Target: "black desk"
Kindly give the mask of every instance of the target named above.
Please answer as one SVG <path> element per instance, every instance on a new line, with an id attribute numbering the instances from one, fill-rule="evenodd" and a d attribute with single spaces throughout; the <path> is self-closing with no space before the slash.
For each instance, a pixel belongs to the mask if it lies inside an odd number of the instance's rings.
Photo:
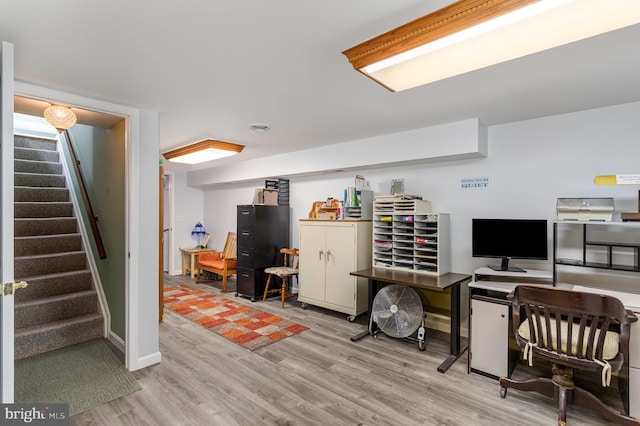
<path id="1" fill-rule="evenodd" d="M 367 278 L 369 283 L 368 304 L 368 312 L 371 316 L 373 300 L 378 290 L 378 283 L 398 284 L 431 291 L 450 292 L 450 355 L 438 367 L 439 372 L 444 373 L 464 352 L 467 348 L 461 346 L 460 288 L 463 283 L 471 280 L 471 275 L 455 273 L 449 273 L 438 276 L 384 268 L 371 268 L 352 272 L 349 275 Z M 376 324 L 370 322 L 372 328 L 351 338 L 355 342 L 368 335 L 374 335 Z"/>

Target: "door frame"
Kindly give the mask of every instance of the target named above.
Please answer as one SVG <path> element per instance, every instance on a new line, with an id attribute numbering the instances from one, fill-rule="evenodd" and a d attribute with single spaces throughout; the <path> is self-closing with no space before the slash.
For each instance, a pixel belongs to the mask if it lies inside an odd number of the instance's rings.
<path id="1" fill-rule="evenodd" d="M 152 279 L 158 271 L 157 258 L 159 241 L 156 236 L 157 216 L 151 218 L 148 205 L 158 205 L 158 193 L 149 189 L 157 186 L 158 124 L 158 113 L 84 97 L 17 81 L 14 86 L 15 94 L 52 103 L 59 103 L 118 116 L 122 116 L 126 120 L 125 157 L 127 163 L 125 177 L 126 209 L 125 230 L 127 249 L 127 261 L 125 265 L 125 312 L 126 334 L 124 344 L 118 336 L 110 332 L 109 340 L 125 353 L 125 365 L 131 372 L 160 362 L 161 356 L 159 349 L 158 305 L 151 295 L 157 291 L 157 280 Z M 149 181 L 152 172 L 154 181 Z"/>
<path id="2" fill-rule="evenodd" d="M 168 229 L 165 233 L 166 242 L 165 246 L 167 259 L 166 269 L 168 274 L 174 275 L 176 270 L 175 268 L 176 254 L 174 250 L 172 250 L 173 242 L 174 218 L 175 209 L 174 202 L 174 181 L 175 177 L 173 171 L 168 171 L 165 167 L 163 177 L 167 177 L 168 181 L 168 191 L 165 192 L 164 207 L 164 216 L 169 220 L 167 225 Z"/>
<path id="3" fill-rule="evenodd" d="M 13 101 L 14 81 L 14 50 L 12 44 L 2 41 L 0 47 L 0 147 L 1 151 L 0 156 L 1 165 L 0 190 L 2 205 L 0 215 L 1 242 L 0 247 L 0 298 L 0 402 L 9 404 L 14 402 L 14 294 L 4 295 L 3 287 L 14 280 L 14 170 L 13 115 L 14 105 Z"/>

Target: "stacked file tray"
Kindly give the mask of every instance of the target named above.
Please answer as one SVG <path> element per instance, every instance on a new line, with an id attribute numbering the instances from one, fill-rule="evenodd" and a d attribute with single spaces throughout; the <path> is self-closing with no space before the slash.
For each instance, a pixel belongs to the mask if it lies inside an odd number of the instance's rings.
<path id="1" fill-rule="evenodd" d="M 289 180 L 280 178 L 278 180 L 278 205 L 283 206 L 289 206 Z"/>
<path id="2" fill-rule="evenodd" d="M 450 272 L 450 246 L 449 242 L 450 228 L 450 214 L 439 213 L 430 213 L 430 202 L 423 200 L 398 200 L 394 201 L 377 199 L 374 205 L 373 232 L 373 266 L 405 270 L 434 275 L 441 275 Z"/>
<path id="3" fill-rule="evenodd" d="M 287 179 L 277 178 L 279 179 L 271 179 L 265 180 L 265 189 L 276 189 L 278 192 L 278 205 L 283 206 L 289 206 L 289 180 Z"/>

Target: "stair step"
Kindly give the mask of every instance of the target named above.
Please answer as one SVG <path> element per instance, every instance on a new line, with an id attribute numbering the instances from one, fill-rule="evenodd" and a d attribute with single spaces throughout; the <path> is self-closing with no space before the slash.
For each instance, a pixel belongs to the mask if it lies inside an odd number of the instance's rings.
<path id="1" fill-rule="evenodd" d="M 75 217 L 69 217 L 67 218 L 16 218 L 14 222 L 14 235 L 17 237 L 45 235 L 68 234 L 77 233 L 78 229 L 77 221 Z"/>
<path id="2" fill-rule="evenodd" d="M 63 171 L 62 163 L 56 162 L 49 162 L 39 161 L 20 159 L 14 159 L 14 172 L 47 174 L 62 175 Z"/>
<path id="3" fill-rule="evenodd" d="M 59 272 L 63 272 L 87 269 L 86 253 L 83 251 L 78 251 L 74 252 L 70 252 L 30 256 L 14 257 L 14 276 L 18 279 L 22 279 L 22 277 L 45 275 Z"/>
<path id="4" fill-rule="evenodd" d="M 56 151 L 36 149 L 29 148 L 15 147 L 14 150 L 14 158 L 18 159 L 51 162 L 59 162 L 59 153 Z"/>
<path id="5" fill-rule="evenodd" d="M 69 201 L 69 192 L 68 188 L 46 187 L 15 186 L 14 191 L 14 202 L 43 202 L 47 201 L 56 202 L 64 202 Z"/>
<path id="6" fill-rule="evenodd" d="M 29 286 L 15 293 L 15 358 L 19 359 L 105 336 L 103 315 L 98 312 L 98 295 L 93 286 L 93 277 L 87 266 L 87 254 L 83 249 L 82 237 L 78 232 L 78 225 L 59 154 L 56 140 L 14 136 L 14 277 L 28 282 Z"/>
<path id="7" fill-rule="evenodd" d="M 71 318 L 46 324 L 23 328 L 15 331 L 15 358 L 20 359 L 90 340 L 96 338 L 104 337 L 104 321 L 100 313 L 95 313 Z"/>
<path id="8" fill-rule="evenodd" d="M 14 172 L 14 186 L 41 187 L 59 187 L 61 188 L 66 187 L 66 180 L 64 175 L 52 175 L 33 173 L 26 173 Z"/>
<path id="9" fill-rule="evenodd" d="M 92 277 L 90 269 L 61 272 L 46 275 L 21 277 L 21 280 L 28 282 L 28 287 L 19 290 L 15 292 L 15 304 L 32 300 L 81 291 L 91 290 L 92 286 Z"/>
<path id="10" fill-rule="evenodd" d="M 41 138 L 29 136 L 14 135 L 14 147 L 36 149 L 53 151 L 57 151 L 57 141 L 53 139 Z"/>
<path id="11" fill-rule="evenodd" d="M 14 218 L 37 218 L 60 217 L 73 217 L 74 213 L 73 204 L 70 202 L 16 202 L 14 208 Z"/>
<path id="12" fill-rule="evenodd" d="M 53 296 L 45 298 L 33 300 L 15 304 L 15 308 L 14 327 L 17 329 L 34 326 L 40 324 L 57 321 L 73 317 L 97 312 L 97 293 L 93 290 L 85 290 L 87 291 L 76 292 Z"/>
<path id="13" fill-rule="evenodd" d="M 71 234 L 49 235 L 16 237 L 14 240 L 14 256 L 24 256 L 56 253 L 74 251 L 79 251 L 83 249 L 81 234 L 77 233 Z"/>

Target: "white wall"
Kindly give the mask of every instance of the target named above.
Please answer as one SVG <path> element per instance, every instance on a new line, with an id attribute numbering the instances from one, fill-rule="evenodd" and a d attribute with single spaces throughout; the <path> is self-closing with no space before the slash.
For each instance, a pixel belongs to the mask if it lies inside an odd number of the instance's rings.
<path id="1" fill-rule="evenodd" d="M 308 149 L 220 166 L 193 171 L 188 174 L 188 185 L 201 187 L 233 182 L 245 182 L 281 174 L 296 176 L 323 173 L 341 169 L 370 168 L 421 162 L 433 162 L 457 159 L 480 158 L 486 156 L 487 142 L 487 127 L 476 118 L 424 128 L 360 139 L 339 144 Z"/>
<path id="2" fill-rule="evenodd" d="M 637 211 L 638 187 L 595 186 L 592 181 L 596 174 L 640 173 L 640 142 L 640 103 L 627 104 L 489 127 L 487 158 L 463 160 L 386 168 L 359 169 L 357 173 L 364 175 L 371 183 L 374 195 L 387 194 L 392 178 L 405 178 L 405 193 L 419 195 L 431 201 L 434 212 L 451 213 L 452 269 L 457 272 L 471 273 L 475 268 L 490 263 L 490 259 L 471 258 L 471 219 L 475 217 L 530 218 L 545 218 L 551 221 L 556 217 L 556 202 L 558 197 L 614 197 L 616 208 L 615 220 L 619 220 L 620 211 Z M 251 203 L 255 188 L 265 185 L 263 179 L 249 182 L 211 187 L 204 190 L 204 222 L 213 224 L 213 245 L 222 246 L 226 232 L 236 228 L 235 205 Z M 341 172 L 322 175 L 290 178 L 292 218 L 292 245 L 298 245 L 298 219 L 306 217 L 313 201 L 325 199 L 330 196 L 341 198 L 343 188 L 352 184 L 355 172 Z M 460 179 L 473 177 L 490 177 L 490 189 L 460 190 Z M 516 265 L 540 269 L 551 269 L 551 262 L 512 262 Z M 548 237 L 551 245 L 551 225 Z"/>
<path id="3" fill-rule="evenodd" d="M 159 242 L 159 194 L 158 161 L 159 121 L 158 112 L 140 109 L 136 114 L 129 117 L 130 124 L 128 194 L 128 206 L 129 212 L 128 231 L 130 256 L 128 267 L 129 279 L 127 293 L 127 367 L 131 370 L 137 370 L 162 361 L 159 346 L 158 262 Z"/>

